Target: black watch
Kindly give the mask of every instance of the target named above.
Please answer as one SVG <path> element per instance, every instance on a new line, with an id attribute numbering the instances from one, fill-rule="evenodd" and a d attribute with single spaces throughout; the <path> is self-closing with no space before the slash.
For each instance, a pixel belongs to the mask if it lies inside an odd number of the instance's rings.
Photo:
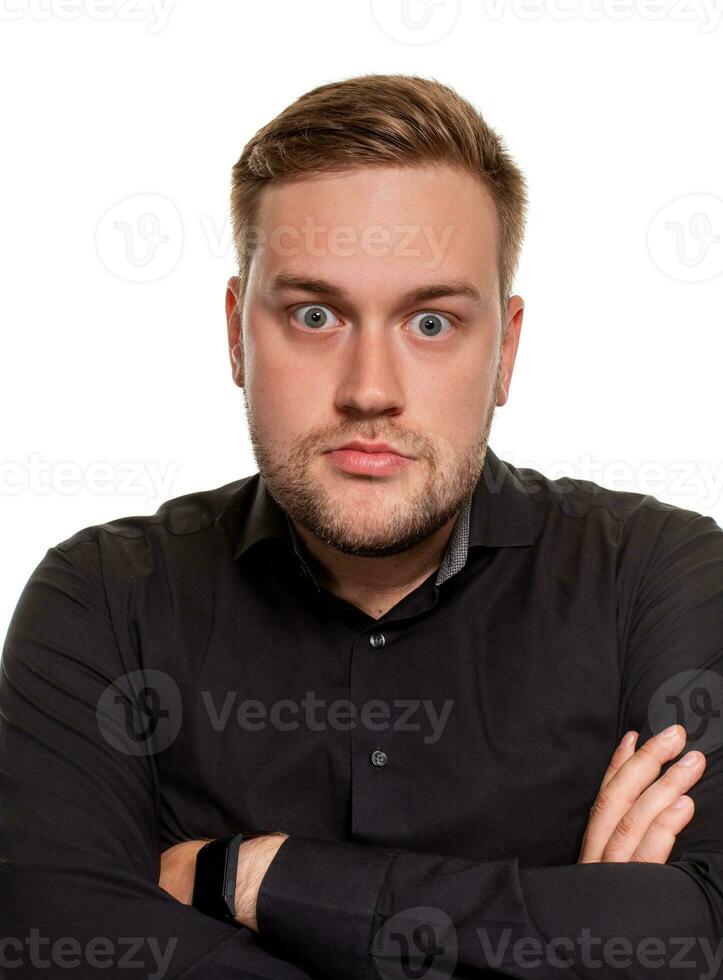
<path id="1" fill-rule="evenodd" d="M 266 830 L 246 831 L 229 836 L 212 840 L 199 849 L 196 859 L 192 906 L 212 917 L 231 924 L 241 925 L 235 917 L 235 896 L 239 846 L 245 840 L 274 833 Z"/>

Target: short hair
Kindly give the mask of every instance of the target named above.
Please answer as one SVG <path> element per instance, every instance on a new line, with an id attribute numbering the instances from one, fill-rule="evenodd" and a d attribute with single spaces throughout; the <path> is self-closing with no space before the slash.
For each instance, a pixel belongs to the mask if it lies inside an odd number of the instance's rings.
<path id="1" fill-rule="evenodd" d="M 260 129 L 248 142 L 232 169 L 231 220 L 240 280 L 240 296 L 244 297 L 256 244 L 255 231 L 262 192 L 266 186 L 289 179 L 385 164 L 412 167 L 438 163 L 460 167 L 479 178 L 492 196 L 497 214 L 497 265 L 500 304 L 503 315 L 511 292 L 523 240 L 527 209 L 526 180 L 500 138 L 473 105 L 448 86 L 432 79 L 402 74 L 366 74 L 312 88 Z"/>

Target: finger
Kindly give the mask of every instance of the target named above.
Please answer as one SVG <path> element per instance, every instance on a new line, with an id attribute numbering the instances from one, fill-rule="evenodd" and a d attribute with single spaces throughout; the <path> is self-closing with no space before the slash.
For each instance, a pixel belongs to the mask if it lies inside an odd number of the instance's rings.
<path id="1" fill-rule="evenodd" d="M 672 737 L 665 737 L 660 733 L 650 738 L 628 758 L 620 763 L 617 759 L 611 763 L 612 775 L 601 787 L 591 809 L 579 862 L 600 861 L 610 838 L 621 820 L 645 789 L 658 777 L 662 765 L 679 754 L 686 737 L 685 729 L 680 725 L 674 725 Z"/>
<path id="2" fill-rule="evenodd" d="M 634 731 L 628 732 L 624 735 L 612 756 L 610 764 L 607 769 L 600 784 L 600 788 L 606 785 L 619 770 L 624 763 L 634 754 L 640 732 Z M 625 745 L 625 739 L 630 735 L 634 736 L 629 744 Z"/>
<path id="3" fill-rule="evenodd" d="M 688 753 L 671 767 L 647 789 L 638 798 L 623 816 L 611 835 L 602 855 L 602 861 L 629 861 L 653 821 L 681 795 L 691 788 L 700 778 L 705 769 L 706 759 L 702 752 L 694 751 Z M 685 765 L 690 760 L 692 764 Z"/>
<path id="4" fill-rule="evenodd" d="M 690 796 L 682 795 L 678 800 L 660 812 L 651 824 L 646 833 L 633 853 L 630 860 L 634 862 L 655 863 L 663 864 L 667 862 L 676 840 L 677 836 L 690 821 L 695 811 L 695 805 L 693 800 Z M 678 802 L 682 803 L 679 808 L 674 805 Z"/>
<path id="5" fill-rule="evenodd" d="M 625 761 L 631 757 L 635 750 L 639 734 L 636 730 L 632 730 L 625 733 L 614 752 L 609 765 L 603 777 L 600 788 L 606 785 L 618 771 Z M 588 842 L 590 822 L 588 820 L 581 844 L 577 863 L 581 862 L 588 849 Z M 593 859 L 588 855 L 589 859 Z"/>

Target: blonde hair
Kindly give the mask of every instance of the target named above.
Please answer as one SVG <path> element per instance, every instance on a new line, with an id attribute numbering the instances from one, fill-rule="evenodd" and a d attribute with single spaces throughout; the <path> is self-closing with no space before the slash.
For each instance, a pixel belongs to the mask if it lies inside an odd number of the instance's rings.
<path id="1" fill-rule="evenodd" d="M 501 311 L 506 310 L 523 240 L 527 209 L 526 181 L 501 139 L 474 107 L 451 88 L 433 79 L 397 74 L 367 74 L 315 87 L 298 98 L 251 137 L 232 169 L 231 220 L 239 273 L 242 305 L 256 243 L 254 235 L 263 188 L 283 180 L 380 164 L 419 166 L 435 163 L 457 166 L 477 176 L 486 186 L 495 204 L 498 225 L 497 258 Z"/>

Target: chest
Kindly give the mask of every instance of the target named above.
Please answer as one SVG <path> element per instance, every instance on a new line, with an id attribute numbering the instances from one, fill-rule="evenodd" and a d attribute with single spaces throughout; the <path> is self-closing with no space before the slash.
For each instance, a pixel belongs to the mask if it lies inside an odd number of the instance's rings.
<path id="1" fill-rule="evenodd" d="M 292 607 L 246 625 L 239 617 L 230 652 L 228 639 L 211 635 L 196 671 L 179 676 L 185 721 L 176 742 L 159 757 L 165 825 L 170 838 L 230 832 L 237 826 L 275 827 L 290 833 L 352 840 L 487 860 L 518 856 L 522 865 L 574 863 L 590 807 L 614 747 L 619 706 L 618 653 L 614 615 L 602 604 L 579 601 L 564 589 L 553 591 L 551 602 L 530 606 L 520 581 L 516 592 L 468 590 L 446 609 L 442 592 L 434 608 L 353 625 L 343 617 L 314 617 L 309 608 Z"/>

